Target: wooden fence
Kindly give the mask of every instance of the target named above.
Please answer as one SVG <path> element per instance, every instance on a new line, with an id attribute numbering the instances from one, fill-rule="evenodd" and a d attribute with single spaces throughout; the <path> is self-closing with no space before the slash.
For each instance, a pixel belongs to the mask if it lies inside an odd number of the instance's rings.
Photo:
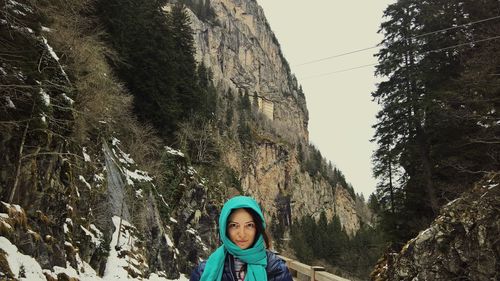
<path id="1" fill-rule="evenodd" d="M 294 280 L 299 281 L 351 281 L 349 280 L 330 273 L 326 272 L 324 268 L 320 266 L 312 266 L 304 264 L 292 259 L 282 256 L 278 256 L 286 261 L 287 265 L 289 269 L 292 274 Z"/>

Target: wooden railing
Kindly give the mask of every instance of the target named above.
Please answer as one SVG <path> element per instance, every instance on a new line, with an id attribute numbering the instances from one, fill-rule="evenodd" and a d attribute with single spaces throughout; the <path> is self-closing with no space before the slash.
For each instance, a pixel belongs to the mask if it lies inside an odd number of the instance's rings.
<path id="1" fill-rule="evenodd" d="M 294 280 L 299 281 L 351 281 L 348 279 L 346 279 L 333 274 L 329 273 L 325 271 L 324 267 L 318 266 L 312 266 L 301 263 L 297 261 L 280 255 L 279 257 L 286 261 L 287 265 L 289 269 L 292 274 Z"/>

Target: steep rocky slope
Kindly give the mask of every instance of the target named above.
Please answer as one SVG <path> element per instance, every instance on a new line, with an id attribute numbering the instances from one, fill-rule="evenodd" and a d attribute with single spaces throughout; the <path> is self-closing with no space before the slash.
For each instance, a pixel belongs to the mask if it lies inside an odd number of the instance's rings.
<path id="1" fill-rule="evenodd" d="M 276 217 L 281 213 L 289 220 L 281 222 L 286 224 L 305 215 L 319 217 L 320 212 L 325 211 L 329 220 L 337 214 L 348 233 L 353 234 L 360 227 L 360 219 L 356 212 L 354 201 L 342 186 L 331 186 L 323 177 L 312 177 L 301 171 L 297 147 L 299 143 L 306 146 L 309 141 L 307 128 L 308 114 L 304 95 L 300 89 L 298 83 L 281 51 L 280 46 L 266 19 L 263 11 L 256 1 L 215 0 L 210 2 L 216 19 L 212 21 L 201 21 L 195 14 L 191 13 L 198 60 L 203 63 L 213 71 L 215 81 L 223 91 L 230 89 L 235 92 L 243 91 L 258 99 L 259 109 L 269 120 L 278 137 L 259 136 L 261 140 L 254 143 L 252 152 L 246 155 L 238 143 L 229 142 L 224 161 L 239 173 L 243 189 L 259 199 L 262 203 L 268 218 Z"/>
<path id="2" fill-rule="evenodd" d="M 440 214 L 428 229 L 424 230 L 420 234 L 405 245 L 400 253 L 388 253 L 379 261 L 377 266 L 371 275 L 373 280 L 498 280 L 500 276 L 500 178 L 497 174 L 488 176 L 476 185 L 473 190 L 452 201 L 442 208 Z"/>

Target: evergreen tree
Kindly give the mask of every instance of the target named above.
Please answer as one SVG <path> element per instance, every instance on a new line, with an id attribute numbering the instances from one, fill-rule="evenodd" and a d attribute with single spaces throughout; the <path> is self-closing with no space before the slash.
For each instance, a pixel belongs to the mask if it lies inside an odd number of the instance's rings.
<path id="1" fill-rule="evenodd" d="M 164 14 L 159 10 L 157 1 L 147 0 L 133 0 L 125 1 L 111 0 L 98 2 L 100 17 L 104 24 L 109 35 L 109 41 L 123 61 L 113 61 L 117 73 L 134 96 L 134 110 L 141 119 L 152 123 L 161 132 L 167 135 L 173 131 L 174 125 L 179 115 L 177 98 L 174 85 L 175 77 L 172 70 L 173 66 L 171 58 L 175 55 L 171 29 Z"/>
<path id="2" fill-rule="evenodd" d="M 427 1 L 401 0 L 389 6 L 385 11 L 386 21 L 380 26 L 384 35 L 376 74 L 387 77 L 372 95 L 383 108 L 377 115 L 378 121 L 374 126 L 376 132 L 374 138 L 379 147 L 374 154 L 374 173 L 380 180 L 377 189 L 380 206 L 381 225 L 396 242 L 402 242 L 415 235 L 433 219 L 442 205 L 462 192 L 466 186 L 477 180 L 482 173 L 498 170 L 498 150 L 495 146 L 498 134 L 497 126 L 491 126 L 498 106 L 498 78 L 493 74 L 498 68 L 498 60 L 485 58 L 498 58 L 498 45 L 490 41 L 469 43 L 494 37 L 499 28 L 498 23 L 468 25 L 468 23 L 496 16 L 499 9 L 499 1 L 455 1 L 435 0 Z M 492 161 L 484 161 L 485 157 Z"/>
<path id="3" fill-rule="evenodd" d="M 202 62 L 198 67 L 198 71 L 197 75 L 199 80 L 200 102 L 201 108 L 197 111 L 199 111 L 201 116 L 202 116 L 206 119 L 214 119 L 216 114 L 217 100 L 217 95 L 215 87 L 213 83 L 213 76 L 211 71 L 207 69 L 205 65 Z"/>
<path id="4" fill-rule="evenodd" d="M 313 260 L 314 255 L 310 246 L 305 236 L 305 231 L 310 231 L 304 227 L 304 224 L 296 220 L 292 223 L 291 234 L 291 238 L 293 242 L 292 246 L 296 256 L 301 261 L 307 263 Z"/>
<path id="5" fill-rule="evenodd" d="M 391 175 L 385 184 L 379 185 L 380 195 L 383 199 L 389 189 L 392 212 L 396 203 L 394 194 L 395 190 L 392 179 L 393 159 L 398 159 L 400 168 L 404 170 L 400 180 L 402 182 L 405 196 L 400 197 L 405 201 L 400 203 L 408 210 L 418 211 L 417 216 L 431 218 L 437 212 L 438 204 L 432 180 L 429 143 L 426 127 L 428 104 L 432 98 L 426 90 L 423 79 L 424 73 L 421 64 L 425 55 L 421 46 L 421 41 L 416 35 L 422 28 L 422 24 L 417 17 L 421 11 L 420 1 L 399 1 L 389 6 L 385 11 L 385 16 L 390 19 L 381 25 L 385 35 L 382 48 L 378 55 L 380 63 L 377 67 L 377 74 L 389 77 L 387 81 L 380 83 L 377 90 L 372 94 L 375 100 L 383 106 L 377 117 L 380 121 L 374 126 L 376 130 L 375 138 L 380 145 L 374 158 L 377 163 L 375 174 L 382 175 Z M 415 226 L 414 230 L 408 235 L 413 235 L 419 226 Z M 393 224 L 399 220 L 392 220 Z"/>
<path id="6" fill-rule="evenodd" d="M 173 61 L 176 79 L 176 91 L 180 101 L 181 113 L 191 115 L 199 111 L 203 99 L 202 90 L 198 87 L 196 63 L 194 57 L 195 51 L 194 47 L 193 32 L 190 19 L 183 4 L 175 4 L 167 17 L 169 23 L 172 29 L 172 37 L 175 55 L 172 59 Z"/>
<path id="7" fill-rule="evenodd" d="M 197 66 L 194 57 L 195 51 L 190 19 L 183 4 L 175 4 L 169 13 L 162 12 L 163 1 L 148 0 L 106 1 L 102 0 L 97 3 L 100 17 L 109 35 L 108 39 L 122 61 L 112 61 L 118 74 L 134 97 L 134 110 L 141 120 L 153 124 L 157 130 L 166 138 L 171 138 L 181 122 L 186 121 L 189 116 L 199 115 L 206 119 L 214 118 L 216 103 L 216 92 L 210 71 L 203 65 Z"/>

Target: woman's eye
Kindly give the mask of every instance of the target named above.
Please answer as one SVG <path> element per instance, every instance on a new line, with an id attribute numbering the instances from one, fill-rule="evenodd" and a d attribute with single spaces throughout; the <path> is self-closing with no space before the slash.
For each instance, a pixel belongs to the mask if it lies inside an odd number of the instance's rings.
<path id="1" fill-rule="evenodd" d="M 249 223 L 245 225 L 247 226 L 245 227 L 252 229 L 256 226 L 255 225 L 254 223 Z"/>
<path id="2" fill-rule="evenodd" d="M 231 223 L 230 222 L 229 227 L 234 229 L 239 227 L 239 225 L 235 223 Z"/>

